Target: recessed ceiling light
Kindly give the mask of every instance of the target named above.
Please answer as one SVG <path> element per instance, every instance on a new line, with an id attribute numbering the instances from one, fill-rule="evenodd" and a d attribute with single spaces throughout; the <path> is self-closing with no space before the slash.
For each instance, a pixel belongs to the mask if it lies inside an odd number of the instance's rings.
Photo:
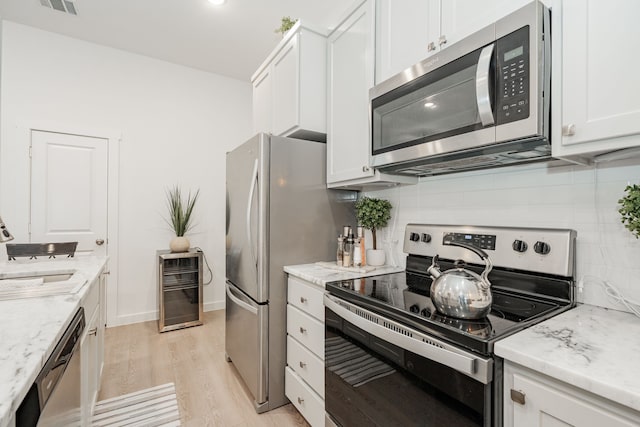
<path id="1" fill-rule="evenodd" d="M 211 4 L 216 5 L 221 5 L 225 3 L 227 1 L 225 0 L 208 0 Z"/>
<path id="2" fill-rule="evenodd" d="M 432 102 L 428 102 L 424 104 L 425 107 L 430 108 L 436 108 L 436 104 Z"/>

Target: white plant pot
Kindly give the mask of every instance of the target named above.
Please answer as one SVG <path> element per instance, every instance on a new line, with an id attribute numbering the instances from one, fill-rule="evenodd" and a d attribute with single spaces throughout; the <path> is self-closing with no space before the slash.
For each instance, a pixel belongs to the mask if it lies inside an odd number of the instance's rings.
<path id="1" fill-rule="evenodd" d="M 177 236 L 172 239 L 170 243 L 170 248 L 171 252 L 186 252 L 190 249 L 190 244 L 189 240 L 185 237 L 181 236 Z"/>
<path id="2" fill-rule="evenodd" d="M 368 249 L 366 252 L 366 259 L 367 265 L 374 266 L 384 266 L 386 259 L 384 250 L 380 249 Z"/>

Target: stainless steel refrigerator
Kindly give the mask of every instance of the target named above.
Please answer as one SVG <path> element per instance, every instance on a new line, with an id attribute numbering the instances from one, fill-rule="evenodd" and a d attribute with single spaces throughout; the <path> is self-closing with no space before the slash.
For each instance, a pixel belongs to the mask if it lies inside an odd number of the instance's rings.
<path id="1" fill-rule="evenodd" d="M 225 348 L 227 359 L 233 363 L 252 395 L 257 413 L 270 410 L 288 403 L 285 393 L 287 280 L 282 266 L 335 259 L 338 234 L 344 224 L 355 224 L 354 203 L 356 199 L 356 192 L 332 190 L 326 189 L 326 144 L 317 142 L 259 134 L 227 154 L 226 166 L 227 201 L 226 206 L 226 303 Z"/>

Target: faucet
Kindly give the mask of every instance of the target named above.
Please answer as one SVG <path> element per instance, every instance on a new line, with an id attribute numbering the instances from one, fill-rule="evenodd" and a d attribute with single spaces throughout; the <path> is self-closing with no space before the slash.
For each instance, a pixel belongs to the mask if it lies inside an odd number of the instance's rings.
<path id="1" fill-rule="evenodd" d="M 0 218 L 0 243 L 2 243 L 13 240 L 14 238 L 8 230 L 5 225 L 1 217 Z"/>

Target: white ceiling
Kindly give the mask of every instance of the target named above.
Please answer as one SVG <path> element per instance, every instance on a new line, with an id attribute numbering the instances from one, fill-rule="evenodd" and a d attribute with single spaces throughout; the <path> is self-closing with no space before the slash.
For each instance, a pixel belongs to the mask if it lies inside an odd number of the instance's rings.
<path id="1" fill-rule="evenodd" d="M 291 16 L 324 28 L 333 27 L 351 2 L 341 0 L 228 0 L 224 6 L 214 6 L 206 0 L 74 0 L 78 15 L 74 16 L 41 6 L 40 0 L 0 0 L 0 18 L 103 45 L 247 81 L 281 39 L 281 35 L 275 33 L 283 16 Z"/>

